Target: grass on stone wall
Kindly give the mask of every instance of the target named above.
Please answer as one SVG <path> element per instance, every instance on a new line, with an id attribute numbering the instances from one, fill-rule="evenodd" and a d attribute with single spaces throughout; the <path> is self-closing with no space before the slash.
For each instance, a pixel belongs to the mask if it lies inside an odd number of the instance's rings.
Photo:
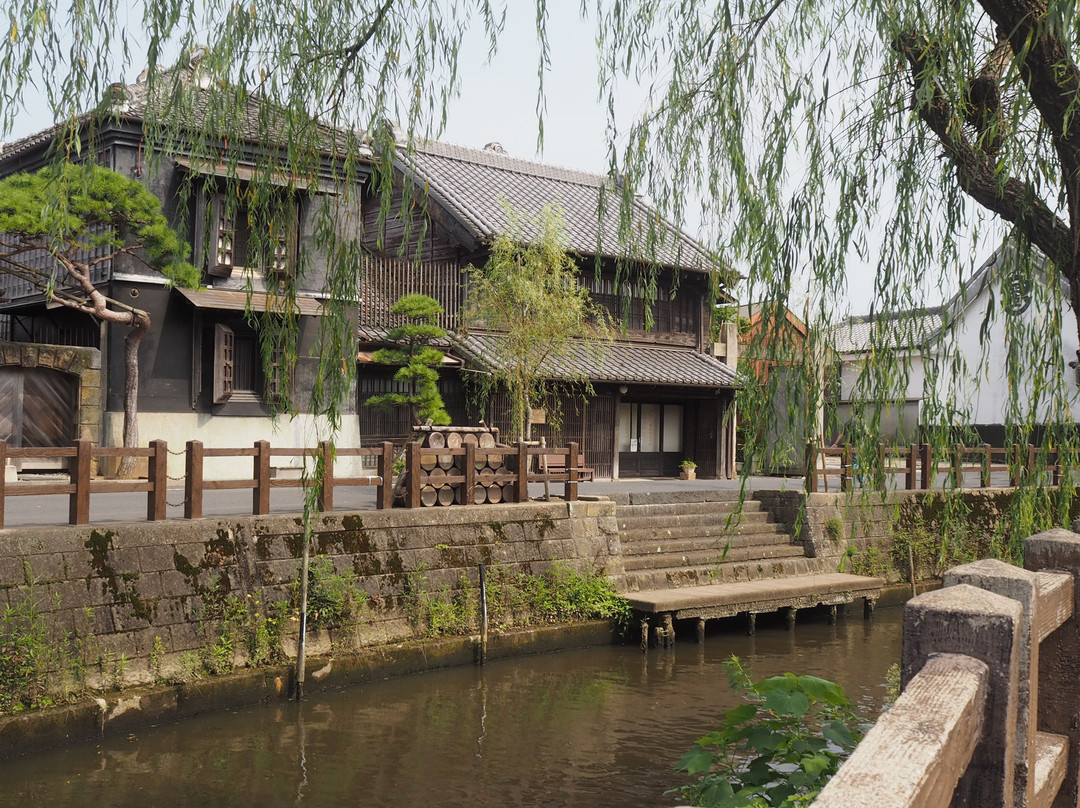
<path id="1" fill-rule="evenodd" d="M 566 563 L 556 562 L 542 574 L 515 572 L 501 565 L 493 565 L 487 569 L 486 580 L 489 626 L 500 629 L 597 619 L 613 619 L 621 629 L 629 624 L 631 613 L 629 602 L 619 594 L 609 580 L 595 571 L 579 572 Z M 435 588 L 429 584 L 426 568 L 420 567 L 408 577 L 406 614 L 419 634 L 430 636 L 473 633 L 479 630 L 481 609 L 479 583 L 464 573 L 454 588 L 447 585 Z"/>

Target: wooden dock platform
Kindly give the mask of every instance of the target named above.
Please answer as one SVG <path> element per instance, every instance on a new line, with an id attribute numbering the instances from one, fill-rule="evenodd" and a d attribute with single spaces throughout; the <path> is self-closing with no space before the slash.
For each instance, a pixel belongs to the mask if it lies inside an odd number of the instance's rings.
<path id="1" fill-rule="evenodd" d="M 882 579 L 843 573 L 829 573 L 743 582 L 632 592 L 626 594 L 632 608 L 642 616 L 643 645 L 647 643 L 649 624 L 654 616 L 663 623 L 654 627 L 658 644 L 667 645 L 674 639 L 673 620 L 698 619 L 698 640 L 703 641 L 705 620 L 730 617 L 745 613 L 748 617 L 748 631 L 753 634 L 756 614 L 786 610 L 790 627 L 794 625 L 796 610 L 822 605 L 832 606 L 831 619 L 835 618 L 837 606 L 849 603 L 860 597 L 864 600 L 864 613 L 869 616 L 884 584 Z"/>

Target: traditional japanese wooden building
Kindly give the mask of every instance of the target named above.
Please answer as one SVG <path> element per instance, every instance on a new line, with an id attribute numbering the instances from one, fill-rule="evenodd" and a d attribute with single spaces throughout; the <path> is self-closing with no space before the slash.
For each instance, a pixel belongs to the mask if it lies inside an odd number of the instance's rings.
<path id="1" fill-rule="evenodd" d="M 468 379 L 499 365 L 501 356 L 499 333 L 462 329 L 462 306 L 468 295 L 466 267 L 485 263 L 492 240 L 508 226 L 504 201 L 527 216 L 536 216 L 545 203 L 557 203 L 564 212 L 568 248 L 581 268 L 580 281 L 623 329 L 617 339 L 597 352 L 577 343 L 569 358 L 546 364 L 545 375 L 556 382 L 584 371 L 594 391 L 586 396 L 568 387 L 560 403 L 561 421 L 553 425 L 542 412 L 533 419 L 533 435 L 560 444 L 575 440 L 583 447 L 586 465 L 603 477 L 674 476 L 684 458 L 696 461 L 700 477 L 729 477 L 734 475 L 734 393 L 738 383 L 734 367 L 716 357 L 721 352 L 734 363 L 735 346 L 713 346 L 710 316 L 717 299 L 730 300 L 717 281 L 729 277 L 724 266 L 692 239 L 663 221 L 639 199 L 632 204 L 631 229 L 642 234 L 641 245 L 620 242 L 618 191 L 607 177 L 508 156 L 497 143 L 480 150 L 433 142 L 403 152 L 396 164 L 394 215 L 380 223 L 379 200 L 372 195 L 364 208 L 365 240 L 369 255 L 364 268 L 360 314 L 361 357 L 358 385 L 361 434 L 368 443 L 407 432 L 406 415 L 361 406 L 368 396 L 394 389 L 393 369 L 369 362 L 371 352 L 384 343 L 391 304 L 405 293 L 425 293 L 439 300 L 446 310 L 441 323 L 450 333 L 440 388 L 455 423 L 474 423 L 481 418 L 506 430 L 508 405 L 504 395 L 478 396 Z M 412 197 L 416 203 L 402 206 L 401 199 Z M 601 194 L 608 197 L 601 213 Z"/>

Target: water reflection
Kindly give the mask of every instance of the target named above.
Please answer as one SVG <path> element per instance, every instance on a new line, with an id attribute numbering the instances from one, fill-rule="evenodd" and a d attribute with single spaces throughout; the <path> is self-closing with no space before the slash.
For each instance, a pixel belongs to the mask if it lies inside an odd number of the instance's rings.
<path id="1" fill-rule="evenodd" d="M 822 614 L 788 632 L 780 621 L 759 620 L 757 635 L 746 637 L 743 623 L 727 625 L 728 633 L 711 630 L 703 647 L 694 643 L 691 625 L 672 651 L 641 653 L 637 646 L 609 647 L 490 663 L 486 668 L 464 668 L 385 681 L 337 693 L 312 696 L 304 705 L 280 704 L 211 716 L 115 739 L 5 763 L 0 805 L 36 806 L 306 806 L 521 805 L 660 806 L 673 804 L 662 792 L 682 782 L 671 770 L 679 755 L 712 726 L 715 716 L 734 705 L 721 665 L 729 654 L 739 654 L 756 678 L 789 670 L 816 674 L 842 683 L 867 717 L 876 714 L 883 700 L 885 671 L 899 656 L 900 610 L 880 610 L 872 624 L 852 616 L 830 627 Z"/>

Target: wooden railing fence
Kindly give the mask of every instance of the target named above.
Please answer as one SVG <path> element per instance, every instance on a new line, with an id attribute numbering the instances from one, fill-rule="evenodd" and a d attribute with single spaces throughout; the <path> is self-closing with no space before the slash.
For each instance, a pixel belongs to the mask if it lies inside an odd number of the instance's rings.
<path id="1" fill-rule="evenodd" d="M 1058 528 L 1029 538 L 1024 545 L 1024 569 L 990 559 L 955 568 L 946 574 L 943 588 L 911 599 L 905 607 L 900 697 L 881 717 L 814 802 L 815 808 L 935 808 L 949 806 L 1040 808 L 1078 805 L 1080 762 L 1080 693 L 1075 676 L 1080 667 L 1080 585 L 1080 535 Z"/>
<path id="2" fill-rule="evenodd" d="M 252 515 L 270 514 L 270 491 L 282 488 L 301 488 L 305 481 L 298 477 L 275 477 L 272 473 L 274 458 L 311 457 L 322 468 L 317 507 L 324 512 L 333 512 L 335 488 L 353 486 L 375 486 L 377 509 L 391 508 L 394 503 L 395 476 L 393 470 L 396 451 L 393 442 L 365 448 L 333 447 L 325 442 L 314 448 L 273 448 L 268 441 L 257 441 L 252 447 L 208 448 L 198 441 L 188 441 L 184 453 L 184 519 L 202 518 L 205 491 L 248 489 L 252 490 Z M 143 448 L 95 447 L 89 440 L 77 440 L 71 447 L 15 448 L 0 439 L 0 470 L 5 468 L 9 459 L 54 458 L 68 459 L 67 480 L 10 483 L 0 472 L 0 529 L 4 528 L 7 497 L 60 494 L 69 496 L 68 524 L 79 525 L 89 523 L 91 495 L 111 493 L 147 493 L 147 521 L 167 519 L 168 459 L 170 453 L 165 441 L 155 440 Z M 516 502 L 529 501 L 529 482 L 563 482 L 565 500 L 577 501 L 582 459 L 576 442 L 564 447 L 496 447 L 480 449 L 485 455 L 512 458 L 496 476 L 497 483 L 512 485 Z M 459 476 L 445 475 L 436 483 L 455 491 L 449 503 L 438 499 L 438 504 L 475 504 L 474 491 L 478 485 L 475 469 L 476 446 L 470 444 L 458 449 L 439 449 L 439 455 L 463 456 L 464 470 Z M 434 485 L 423 473 L 419 459 L 421 450 L 419 442 L 406 444 L 406 469 L 401 488 L 405 507 L 421 507 L 423 490 Z M 147 477 L 129 480 L 102 479 L 92 476 L 92 460 L 128 456 L 147 460 Z M 252 477 L 233 479 L 205 479 L 204 470 L 207 458 L 252 458 Z M 345 477 L 335 474 L 335 459 L 377 456 L 377 474 Z M 542 455 L 566 458 L 565 467 L 545 473 L 530 471 L 530 458 Z"/>
<path id="3" fill-rule="evenodd" d="M 811 441 L 807 444 L 805 490 L 810 493 L 830 489 L 829 478 L 839 477 L 838 491 L 848 492 L 854 487 L 877 482 L 903 475 L 902 488 L 909 490 L 933 490 L 940 476 L 944 485 L 962 487 L 967 474 L 979 474 L 979 487 L 990 487 L 995 473 L 1008 474 L 1008 486 L 1018 487 L 1026 476 L 1041 473 L 1055 486 L 1060 484 L 1064 472 L 1080 469 L 1080 460 L 1072 453 L 1064 453 L 1056 449 L 1044 450 L 1031 446 L 992 447 L 989 443 L 974 447 L 957 444 L 944 456 L 935 456 L 929 444 L 902 446 L 878 445 L 876 457 L 865 458 L 851 445 L 825 448 Z M 839 458 L 839 463 L 830 463 L 830 458 Z"/>

